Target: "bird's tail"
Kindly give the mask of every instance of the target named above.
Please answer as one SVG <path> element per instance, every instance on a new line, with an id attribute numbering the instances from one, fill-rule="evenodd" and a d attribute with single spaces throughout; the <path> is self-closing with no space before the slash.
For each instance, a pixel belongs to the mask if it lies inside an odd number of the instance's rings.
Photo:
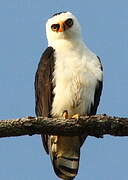
<path id="1" fill-rule="evenodd" d="M 79 166 L 80 150 L 80 140 L 78 136 L 71 137 L 63 136 L 50 136 L 49 141 L 49 151 L 53 165 L 54 170 L 57 176 L 58 176 L 64 180 L 72 180 L 77 174 Z"/>

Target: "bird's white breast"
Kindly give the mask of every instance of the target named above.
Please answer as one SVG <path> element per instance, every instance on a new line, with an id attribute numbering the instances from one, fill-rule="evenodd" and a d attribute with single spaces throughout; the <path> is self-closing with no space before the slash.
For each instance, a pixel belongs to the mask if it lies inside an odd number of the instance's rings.
<path id="1" fill-rule="evenodd" d="M 100 68 L 100 64 L 96 56 L 86 48 L 82 41 L 78 42 L 73 42 L 64 40 L 60 40 L 50 45 L 55 49 L 55 60 L 56 58 L 55 64 L 54 77 L 53 82 L 55 83 L 54 94 L 54 98 L 52 106 L 52 115 L 55 116 L 62 116 L 62 114 L 64 110 L 68 110 L 68 112 L 70 116 L 76 113 L 80 113 L 78 114 L 83 115 L 89 113 L 90 107 L 94 100 L 95 86 L 96 88 L 97 80 L 102 80 L 102 72 Z"/>

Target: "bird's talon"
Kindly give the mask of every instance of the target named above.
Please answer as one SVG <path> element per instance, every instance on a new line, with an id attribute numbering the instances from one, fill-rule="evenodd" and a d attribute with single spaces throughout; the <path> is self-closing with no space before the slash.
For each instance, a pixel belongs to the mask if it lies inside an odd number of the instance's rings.
<path id="1" fill-rule="evenodd" d="M 64 110 L 62 115 L 64 119 L 68 119 L 68 111 L 66 110 Z"/>
<path id="2" fill-rule="evenodd" d="M 72 120 L 73 119 L 79 120 L 80 119 L 80 115 L 78 114 L 76 114 L 72 116 Z"/>

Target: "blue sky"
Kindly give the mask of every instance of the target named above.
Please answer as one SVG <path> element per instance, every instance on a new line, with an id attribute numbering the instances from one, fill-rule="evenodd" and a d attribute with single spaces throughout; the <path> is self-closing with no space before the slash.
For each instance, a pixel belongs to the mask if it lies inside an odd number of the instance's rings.
<path id="1" fill-rule="evenodd" d="M 1 0 L 0 3 L 0 119 L 9 119 L 27 116 L 27 115 L 35 116 L 34 108 L 35 104 L 34 97 L 34 78 L 39 59 L 43 51 L 47 47 L 47 43 L 45 33 L 45 23 L 52 14 L 62 11 L 71 11 L 76 15 L 80 22 L 82 27 L 83 37 L 86 43 L 91 50 L 101 57 L 102 63 L 104 67 L 104 88 L 98 113 L 105 113 L 109 115 L 128 117 L 128 102 L 127 98 L 128 86 L 128 73 L 127 69 L 128 65 L 128 9 L 127 11 L 128 4 L 127 0 L 118 1 L 114 0 L 100 0 L 96 1 L 92 0 L 70 1 L 64 0 L 44 1 L 40 0 L 36 1 L 32 0 Z M 49 179 L 56 180 L 57 178 L 54 173 L 49 158 L 45 153 L 42 146 L 40 136 L 35 135 L 31 137 L 27 136 L 12 138 L 6 138 L 0 139 L 0 179 L 5 180 L 38 180 Z M 89 180 L 128 180 L 127 169 L 128 156 L 127 158 L 128 141 L 126 137 L 119 137 L 106 136 L 102 139 L 97 139 L 89 136 L 81 150 L 80 170 L 76 180 L 86 179 Z"/>

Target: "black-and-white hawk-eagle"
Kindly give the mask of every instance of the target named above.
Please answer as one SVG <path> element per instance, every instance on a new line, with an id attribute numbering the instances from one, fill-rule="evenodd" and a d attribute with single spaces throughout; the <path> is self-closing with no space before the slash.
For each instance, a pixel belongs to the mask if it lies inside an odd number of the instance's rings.
<path id="1" fill-rule="evenodd" d="M 46 33 L 48 42 L 48 46 L 42 55 L 40 60 L 36 74 L 35 81 L 36 110 L 36 116 L 55 117 L 59 117 L 70 118 L 76 114 L 83 115 L 95 115 L 98 107 L 102 90 L 103 82 L 103 71 L 101 63 L 99 58 L 93 52 L 88 49 L 83 40 L 81 34 L 81 28 L 79 23 L 76 17 L 72 13 L 68 12 L 62 12 L 54 15 L 47 21 L 46 26 Z M 54 170 L 57 176 L 65 180 L 72 180 L 77 174 L 79 165 L 80 153 L 80 149 L 83 143 L 86 138 L 86 132 L 81 136 L 72 136 L 74 137 L 51 135 L 42 135 L 43 144 L 46 151 L 50 155 Z"/>

